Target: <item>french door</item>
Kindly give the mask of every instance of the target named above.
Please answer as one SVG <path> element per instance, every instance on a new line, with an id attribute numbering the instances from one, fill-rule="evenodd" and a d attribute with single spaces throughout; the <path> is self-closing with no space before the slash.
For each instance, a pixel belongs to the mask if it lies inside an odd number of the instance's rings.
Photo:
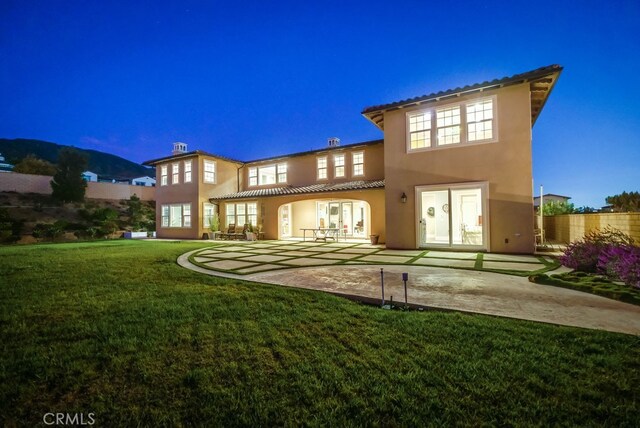
<path id="1" fill-rule="evenodd" d="M 475 249 L 488 249 L 487 198 L 487 183 L 468 183 L 461 184 L 438 186 L 420 186 L 416 188 L 417 212 L 418 223 L 417 232 L 418 247 L 441 247 Z"/>

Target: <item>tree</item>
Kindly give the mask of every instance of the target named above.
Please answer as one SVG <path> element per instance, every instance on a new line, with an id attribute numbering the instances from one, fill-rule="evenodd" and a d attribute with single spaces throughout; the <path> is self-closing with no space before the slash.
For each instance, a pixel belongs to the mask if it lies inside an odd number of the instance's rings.
<path id="1" fill-rule="evenodd" d="M 14 166 L 13 171 L 18 173 L 42 175 L 53 176 L 56 171 L 56 166 L 49 162 L 45 160 L 38 158 L 31 154 L 24 158 Z"/>
<path id="2" fill-rule="evenodd" d="M 550 201 L 543 204 L 543 214 L 548 216 L 566 214 L 571 214 L 575 212 L 574 204 L 562 201 Z"/>
<path id="3" fill-rule="evenodd" d="M 78 151 L 68 147 L 63 147 L 58 154 L 58 162 L 56 172 L 51 183 L 52 191 L 53 189 L 52 197 L 57 200 L 63 202 L 80 202 L 84 200 L 86 186 L 88 186 L 82 176 L 82 172 L 86 170 L 88 161 L 87 157 Z"/>
<path id="4" fill-rule="evenodd" d="M 613 205 L 614 211 L 619 212 L 636 212 L 640 211 L 640 192 L 629 192 L 623 191 L 622 194 L 607 197 L 606 202 L 611 205 Z"/>

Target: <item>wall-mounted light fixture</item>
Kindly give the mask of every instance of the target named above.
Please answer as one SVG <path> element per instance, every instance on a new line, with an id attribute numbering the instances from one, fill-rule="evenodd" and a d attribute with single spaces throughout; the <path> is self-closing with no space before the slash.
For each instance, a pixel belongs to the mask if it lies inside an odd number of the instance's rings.
<path id="1" fill-rule="evenodd" d="M 405 193 L 403 192 L 401 196 L 401 201 L 403 204 L 407 202 L 407 197 Z"/>

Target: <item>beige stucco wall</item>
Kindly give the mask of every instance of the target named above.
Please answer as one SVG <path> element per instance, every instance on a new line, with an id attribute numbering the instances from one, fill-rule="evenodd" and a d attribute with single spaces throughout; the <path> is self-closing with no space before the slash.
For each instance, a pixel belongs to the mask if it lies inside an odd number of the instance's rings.
<path id="1" fill-rule="evenodd" d="M 416 233 L 417 222 L 415 192 L 416 186 L 475 182 L 488 182 L 490 231 L 488 251 L 514 253 L 531 253 L 534 249 L 532 194 L 531 116 L 528 85 L 518 85 L 485 92 L 479 95 L 450 98 L 441 102 L 387 112 L 384 117 L 385 129 L 384 159 L 385 165 L 386 219 L 386 229 L 392 231 L 386 239 L 388 248 L 417 248 Z M 457 144 L 449 147 L 407 154 L 406 147 L 406 114 L 410 111 L 465 101 L 496 94 L 497 112 L 498 142 L 470 145 Z M 409 199 L 405 205 L 399 202 L 403 191 Z"/>
<path id="2" fill-rule="evenodd" d="M 544 224 L 545 236 L 548 241 L 563 243 L 568 243 L 581 238 L 586 234 L 597 229 L 601 230 L 609 226 L 619 230 L 631 236 L 635 241 L 640 243 L 640 213 L 603 213 L 544 216 Z"/>
<path id="3" fill-rule="evenodd" d="M 141 200 L 150 201 L 155 199 L 155 187 L 135 186 L 124 184 L 93 182 L 88 182 L 85 194 L 85 197 L 91 199 L 108 199 L 112 200 L 123 199 L 130 199 L 133 194 L 137 195 Z M 52 194 L 50 182 L 53 177 L 47 176 L 29 174 L 25 174 L 10 172 L 10 173 L 0 173 L 0 191 L 10 191 L 22 193 Z"/>
<path id="4" fill-rule="evenodd" d="M 204 232 L 210 231 L 203 228 L 203 217 L 204 203 L 208 203 L 211 197 L 232 193 L 238 191 L 237 180 L 239 164 L 213 157 L 194 154 L 190 157 L 173 160 L 169 159 L 156 165 L 156 214 L 157 234 L 158 238 L 200 239 Z M 166 204 L 177 204 L 180 203 L 191 203 L 191 227 L 181 228 L 165 228 L 161 226 L 161 205 Z M 203 167 L 205 159 L 216 161 L 216 184 L 204 183 L 204 176 Z M 184 160 L 192 160 L 192 182 L 184 183 Z M 179 184 L 172 184 L 171 173 L 173 163 L 179 163 L 180 179 Z M 161 186 L 161 165 L 168 165 L 168 182 L 167 186 Z"/>
<path id="5" fill-rule="evenodd" d="M 328 201 L 349 199 L 366 201 L 369 205 L 371 213 L 370 228 L 370 233 L 380 235 L 380 242 L 383 243 L 386 237 L 385 230 L 384 189 L 372 189 L 367 190 L 299 195 L 293 195 L 228 201 L 229 203 L 248 202 L 258 202 L 258 222 L 263 225 L 264 239 L 279 239 L 279 222 L 278 209 L 283 205 L 304 200 L 311 213 L 315 213 L 315 201 L 320 200 Z M 299 218 L 292 225 L 293 236 L 301 236 L 300 228 L 309 225 L 308 227 L 315 227 L 315 216 L 306 222 Z M 224 203 L 221 203 L 220 209 L 221 217 L 221 224 L 226 224 Z"/>
<path id="6" fill-rule="evenodd" d="M 376 144 L 332 148 L 311 154 L 286 157 L 259 162 L 253 162 L 246 164 L 242 170 L 245 185 L 242 190 L 249 190 L 265 188 L 280 187 L 284 185 L 297 186 L 302 186 L 321 183 L 336 183 L 361 180 L 379 180 L 384 178 L 384 146 L 382 142 Z M 248 174 L 249 168 L 276 164 L 287 163 L 287 183 L 278 183 L 271 185 L 248 186 Z M 364 176 L 354 176 L 352 169 L 352 156 L 353 152 L 364 152 Z M 334 154 L 345 153 L 345 176 L 340 178 L 334 177 Z M 317 157 L 327 157 L 328 165 L 328 178 L 324 180 L 317 180 Z"/>

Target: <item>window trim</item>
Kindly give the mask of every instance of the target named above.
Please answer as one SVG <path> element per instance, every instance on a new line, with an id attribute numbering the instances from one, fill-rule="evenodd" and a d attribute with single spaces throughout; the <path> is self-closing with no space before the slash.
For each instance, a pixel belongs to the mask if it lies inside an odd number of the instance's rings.
<path id="1" fill-rule="evenodd" d="M 407 154 L 419 152 L 471 146 L 481 144 L 486 144 L 495 143 L 499 141 L 498 107 L 497 94 L 477 98 L 458 101 L 454 103 L 443 104 L 406 112 L 405 115 L 405 149 Z M 480 140 L 468 141 L 467 105 L 483 102 L 491 99 L 493 108 L 492 127 L 492 138 Z M 438 144 L 437 133 L 437 111 L 456 107 L 460 107 L 460 143 Z M 425 113 L 429 112 L 431 116 L 430 141 L 430 146 L 411 149 L 410 117 L 417 114 Z"/>
<path id="2" fill-rule="evenodd" d="M 356 151 L 352 152 L 352 177 L 361 177 L 365 176 L 365 154 L 364 150 L 360 150 L 362 151 Z M 355 164 L 355 156 L 359 154 L 363 155 L 362 156 L 362 163 Z M 360 174 L 356 174 L 356 165 L 362 165 L 362 173 Z"/>

